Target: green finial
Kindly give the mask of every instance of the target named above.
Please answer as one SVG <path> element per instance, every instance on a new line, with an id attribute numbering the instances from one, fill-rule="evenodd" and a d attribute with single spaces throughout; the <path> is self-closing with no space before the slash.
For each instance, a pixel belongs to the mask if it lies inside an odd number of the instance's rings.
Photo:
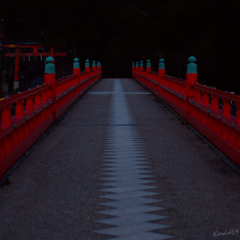
<path id="1" fill-rule="evenodd" d="M 93 60 L 92 67 L 96 67 L 96 65 L 95 60 L 94 62 Z"/>
<path id="2" fill-rule="evenodd" d="M 85 67 L 90 67 L 90 64 L 88 58 L 85 62 Z"/>
<path id="3" fill-rule="evenodd" d="M 151 62 L 148 58 L 146 67 L 151 67 Z"/>
<path id="4" fill-rule="evenodd" d="M 162 57 L 159 61 L 159 69 L 165 69 L 165 65 L 164 60 Z"/>
<path id="5" fill-rule="evenodd" d="M 101 62 L 97 61 L 97 67 L 100 67 L 100 63 Z"/>
<path id="6" fill-rule="evenodd" d="M 45 73 L 46 74 L 55 74 L 55 65 L 53 64 L 54 60 L 51 56 L 50 56 L 46 58 Z"/>
<path id="7" fill-rule="evenodd" d="M 132 66 L 133 67 L 135 67 L 135 63 L 133 61 Z"/>
<path id="8" fill-rule="evenodd" d="M 143 67 L 143 61 L 140 61 L 140 67 Z"/>
<path id="9" fill-rule="evenodd" d="M 196 58 L 192 56 L 190 58 L 189 56 L 188 62 L 189 60 L 189 64 L 187 66 L 187 73 L 197 73 L 197 64 L 194 62 L 196 62 Z"/>
<path id="10" fill-rule="evenodd" d="M 136 62 L 136 68 L 140 67 L 139 66 L 138 62 Z"/>
<path id="11" fill-rule="evenodd" d="M 80 66 L 79 59 L 77 58 L 74 59 L 73 68 L 80 68 Z"/>

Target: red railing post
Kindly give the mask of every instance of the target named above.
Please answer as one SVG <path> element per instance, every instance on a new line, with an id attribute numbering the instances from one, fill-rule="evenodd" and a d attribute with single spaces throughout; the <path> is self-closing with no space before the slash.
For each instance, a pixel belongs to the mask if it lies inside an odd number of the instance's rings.
<path id="1" fill-rule="evenodd" d="M 165 76 L 165 65 L 164 60 L 162 57 L 159 61 L 158 76 L 158 97 L 160 98 L 161 93 L 162 77 L 164 74 Z"/>
<path id="2" fill-rule="evenodd" d="M 85 64 L 85 72 L 87 72 L 89 85 L 87 86 L 90 87 L 90 64 L 88 59 L 86 59 Z"/>
<path id="3" fill-rule="evenodd" d="M 96 63 L 97 62 L 93 61 L 92 66 L 92 70 L 96 71 Z"/>
<path id="4" fill-rule="evenodd" d="M 138 74 L 139 74 L 139 64 L 140 63 L 136 62 L 135 75 Z M 137 75 L 136 77 L 140 83 L 140 81 L 139 76 Z"/>
<path id="5" fill-rule="evenodd" d="M 51 83 L 52 85 L 51 93 L 49 93 L 53 100 L 52 109 L 52 111 L 54 122 L 56 121 L 56 78 L 55 69 L 55 65 L 53 64 L 54 60 L 52 57 L 48 57 L 46 60 L 45 70 L 44 79 L 44 83 Z"/>
<path id="6" fill-rule="evenodd" d="M 139 71 L 139 65 L 137 61 L 136 64 L 136 70 Z"/>
<path id="7" fill-rule="evenodd" d="M 79 59 L 77 58 L 74 59 L 73 68 L 73 74 L 76 74 L 78 78 L 78 95 L 80 98 L 80 88 L 81 90 L 80 81 L 80 66 Z"/>
<path id="8" fill-rule="evenodd" d="M 143 61 L 140 61 L 140 65 L 139 74 L 140 76 L 137 77 L 139 77 L 139 81 L 144 82 L 144 78 L 142 77 L 141 76 L 144 76 L 143 69 Z"/>
<path id="9" fill-rule="evenodd" d="M 99 62 L 100 66 L 100 70 L 101 74 L 100 75 L 100 79 L 102 76 L 102 67 L 101 62 Z"/>
<path id="10" fill-rule="evenodd" d="M 96 63 L 94 60 L 92 64 L 92 69 L 94 72 L 93 82 L 96 82 Z"/>
<path id="11" fill-rule="evenodd" d="M 146 89 L 147 87 L 148 79 L 150 78 L 149 73 L 151 70 L 151 62 L 148 58 L 146 66 Z"/>
<path id="12" fill-rule="evenodd" d="M 86 59 L 85 64 L 85 71 L 88 72 L 90 71 L 90 64 L 88 59 Z"/>
<path id="13" fill-rule="evenodd" d="M 99 61 L 97 61 L 97 67 L 96 65 L 97 73 L 97 74 L 100 74 L 100 70 Z M 96 78 L 96 82 L 100 77 L 100 75 L 98 75 Z"/>
<path id="14" fill-rule="evenodd" d="M 194 95 L 190 89 L 190 84 L 193 83 L 197 83 L 198 80 L 197 65 L 195 62 L 196 62 L 196 58 L 192 56 L 188 58 L 189 64 L 187 66 L 186 83 L 186 99 L 185 116 L 185 121 L 188 122 L 188 113 L 190 112 L 190 108 L 188 100 L 189 98 L 194 96 Z"/>
<path id="15" fill-rule="evenodd" d="M 144 70 L 143 69 L 143 61 L 140 61 L 140 71 Z"/>

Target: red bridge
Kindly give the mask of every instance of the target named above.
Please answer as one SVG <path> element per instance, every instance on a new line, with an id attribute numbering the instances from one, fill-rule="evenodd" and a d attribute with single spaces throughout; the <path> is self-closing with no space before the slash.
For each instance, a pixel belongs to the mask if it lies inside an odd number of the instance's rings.
<path id="1" fill-rule="evenodd" d="M 187 68 L 186 81 L 166 75 L 164 59 L 160 59 L 158 72 L 151 71 L 151 63 L 148 59 L 145 70 L 142 62 L 132 64 L 132 79 L 101 79 L 102 71 L 101 62 L 93 62 L 91 70 L 88 59 L 85 64 L 85 71 L 80 71 L 79 59 L 74 59 L 72 76 L 56 80 L 54 58 L 48 57 L 46 63 L 43 85 L 17 94 L 0 101 L 1 113 L 1 161 L 0 216 L 2 220 L 0 226 L 0 239 L 160 239 L 213 239 L 217 237 L 224 239 L 239 239 L 240 187 L 240 96 L 198 84 L 198 75 L 195 57 L 190 57 Z"/>

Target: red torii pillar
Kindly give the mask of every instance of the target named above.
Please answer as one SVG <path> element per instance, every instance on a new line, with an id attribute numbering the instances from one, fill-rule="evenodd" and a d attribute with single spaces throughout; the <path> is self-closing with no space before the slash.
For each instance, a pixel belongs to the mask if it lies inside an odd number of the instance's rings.
<path id="1" fill-rule="evenodd" d="M 45 53 L 47 52 L 41 53 L 43 52 L 38 52 L 38 48 L 42 48 L 42 45 L 38 44 L 4 44 L 4 47 L 9 48 L 15 48 L 15 53 L 5 53 L 5 57 L 15 57 L 15 65 L 14 80 L 13 89 L 15 89 L 19 88 L 19 79 L 20 61 L 20 57 L 41 56 L 51 56 L 54 60 L 54 66 L 55 64 L 55 57 L 58 56 L 66 56 L 66 53 L 60 52 L 56 52 L 55 53 L 54 48 L 51 48 L 50 52 Z M 32 48 L 34 52 L 30 53 L 21 53 L 20 48 Z"/>
<path id="2" fill-rule="evenodd" d="M 15 59 L 15 67 L 14 76 L 14 80 L 13 89 L 15 89 L 19 88 L 19 78 L 20 62 L 20 48 L 16 48 L 15 54 L 16 52 Z"/>

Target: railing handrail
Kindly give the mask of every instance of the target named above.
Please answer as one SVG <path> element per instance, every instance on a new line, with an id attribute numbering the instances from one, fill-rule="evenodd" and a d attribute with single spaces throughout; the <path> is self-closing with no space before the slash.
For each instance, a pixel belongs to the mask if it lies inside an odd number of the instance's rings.
<path id="1" fill-rule="evenodd" d="M 222 98 L 227 99 L 230 101 L 240 103 L 240 97 L 238 95 L 227 92 L 217 89 L 216 89 L 206 86 L 200 84 L 190 83 L 190 86 L 194 88 L 205 92 L 209 94 L 214 94 L 214 95 Z"/>
<path id="2" fill-rule="evenodd" d="M 79 59 L 75 57 L 73 65 L 73 74 L 56 80 L 54 60 L 52 57 L 48 57 L 46 61 L 44 79 L 44 84 L 40 86 L 24 91 L 4 99 L 0 101 L 0 139 L 2 144 L 0 146 L 0 182 L 3 173 L 7 171 L 24 152 L 26 152 L 34 143 L 63 113 L 85 92 L 95 83 L 101 78 L 102 72 L 101 63 L 98 61 L 98 68 L 90 69 L 89 60 L 86 60 L 85 67 L 87 71 L 81 72 L 80 69 Z"/>
<path id="3" fill-rule="evenodd" d="M 158 73 L 153 71 L 149 71 L 149 74 L 156 76 L 158 76 Z"/>
<path id="4" fill-rule="evenodd" d="M 66 81 L 76 79 L 78 76 L 76 74 L 72 74 L 72 75 L 61 78 L 56 81 L 56 83 L 57 85 L 62 83 Z"/>
<path id="5" fill-rule="evenodd" d="M 0 101 L 0 106 L 1 108 L 6 106 L 17 102 L 18 101 L 33 95 L 39 92 L 47 89 L 52 86 L 52 83 L 44 83 L 43 85 L 35 87 L 31 89 L 27 90 L 24 91 L 13 95 L 3 99 L 3 100 Z"/>
<path id="6" fill-rule="evenodd" d="M 166 75 L 163 75 L 162 77 L 163 79 L 172 81 L 177 82 L 184 85 L 186 84 L 186 80 L 185 80 L 178 78 Z"/>
<path id="7" fill-rule="evenodd" d="M 144 68 L 139 69 L 138 64 L 133 63 L 132 68 L 132 77 L 148 88 L 183 118 L 185 122 L 190 124 L 206 137 L 214 144 L 225 154 L 231 158 L 233 162 L 240 166 L 240 96 L 217 89 L 202 85 L 198 83 L 198 77 L 196 59 L 192 55 L 188 60 L 186 80 L 166 75 L 164 59 L 159 59 L 158 80 L 157 82 L 155 76 L 158 75 L 151 70 L 151 63 L 149 59 L 147 62 L 146 73 L 142 74 Z"/>

